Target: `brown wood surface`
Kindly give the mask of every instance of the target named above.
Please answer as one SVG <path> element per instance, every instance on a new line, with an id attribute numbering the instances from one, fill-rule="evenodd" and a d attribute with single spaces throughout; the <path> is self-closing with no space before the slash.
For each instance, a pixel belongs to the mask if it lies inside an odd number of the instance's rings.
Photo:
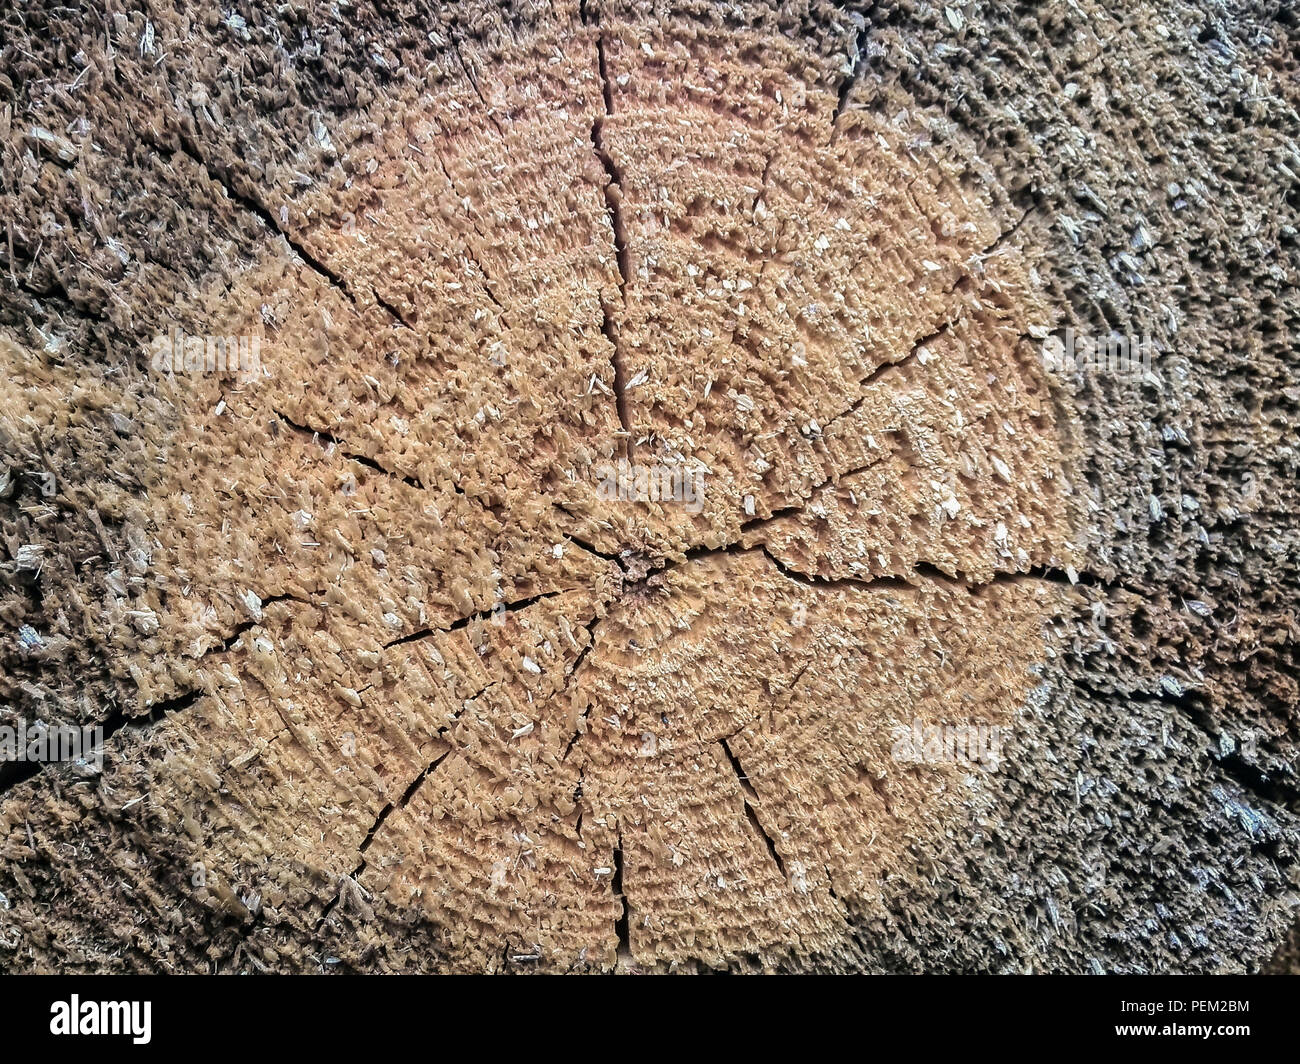
<path id="1" fill-rule="evenodd" d="M 25 4 L 0 19 L 0 726 L 102 725 L 104 763 L 0 766 L 0 969 L 14 971 L 1241 971 L 1263 967 L 1295 920 L 1297 872 L 1297 239 L 1300 163 L 1295 16 L 1276 3 L 987 4 L 665 3 L 125 4 Z M 1044 364 L 1044 342 L 1065 332 L 1152 337 L 1147 373 L 1072 372 Z M 177 335 L 257 338 L 255 372 L 155 366 L 153 341 Z M 675 498 L 610 498 L 602 483 L 621 464 L 699 489 Z M 997 737 L 992 759 L 912 742 L 947 729 Z"/>

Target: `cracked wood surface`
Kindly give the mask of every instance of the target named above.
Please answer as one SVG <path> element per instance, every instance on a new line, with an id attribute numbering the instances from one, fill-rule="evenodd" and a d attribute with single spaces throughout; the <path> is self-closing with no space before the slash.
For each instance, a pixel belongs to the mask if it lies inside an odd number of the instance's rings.
<path id="1" fill-rule="evenodd" d="M 1047 374 L 1038 341 L 1065 325 L 1146 324 L 1184 283 L 1189 250 L 1154 263 L 1149 305 L 1109 291 L 1136 270 L 1129 217 L 1108 212 L 1125 178 L 1169 186 L 1113 115 L 1061 91 L 1063 76 L 1116 90 L 1119 72 L 1159 70 L 1176 46 L 1144 5 L 1107 61 L 1104 8 L 1048 9 L 1026 21 L 975 3 L 960 20 L 905 5 L 671 5 L 668 13 L 589 1 L 232 13 L 124 7 L 73 56 L 53 42 L 79 33 L 63 7 L 15 13 L 1 71 L 23 89 L 3 117 L 5 186 L 0 423 L 7 469 L 54 471 L 59 493 L 46 502 L 22 486 L 1 501 L 6 621 L 37 636 L 3 650 L 3 717 L 106 723 L 104 773 L 57 765 L 0 776 L 0 966 L 36 970 L 1220 970 L 1259 964 L 1286 926 L 1295 898 L 1293 599 L 1237 524 L 1233 412 L 1223 389 L 1194 394 L 1182 369 L 1114 392 Z M 255 379 L 152 372 L 143 347 L 173 326 L 193 336 L 258 334 L 265 372 Z M 602 498 L 601 469 L 620 459 L 693 470 L 704 482 L 702 508 Z M 993 727 L 1011 738 L 997 765 L 899 758 L 896 743 L 913 727 Z M 1011 56 L 997 91 L 965 80 L 977 26 Z M 1137 118 L 1196 161 L 1189 116 L 1137 102 Z M 1208 298 L 1184 309 L 1193 336 L 1257 333 L 1258 315 L 1227 324 Z M 1151 410 L 1190 464 L 1153 486 Z M 1102 149 L 1081 193 L 1070 134 L 1083 113 Z M 77 138 L 72 160 L 26 150 L 32 125 Z M 1266 463 L 1251 476 L 1280 514 L 1294 489 Z M 1225 213 L 1270 193 L 1254 188 L 1188 224 L 1226 233 Z M 1294 538 L 1257 506 L 1251 530 L 1285 553 Z M 1078 192 L 1105 256 L 1072 238 Z M 1296 124 L 1262 68 L 1269 123 Z M 1264 286 L 1267 270 L 1245 256 L 1233 268 Z M 1190 517 L 1172 533 L 1157 511 L 1173 505 Z M 1221 623 L 1225 586 L 1250 584 Z"/>

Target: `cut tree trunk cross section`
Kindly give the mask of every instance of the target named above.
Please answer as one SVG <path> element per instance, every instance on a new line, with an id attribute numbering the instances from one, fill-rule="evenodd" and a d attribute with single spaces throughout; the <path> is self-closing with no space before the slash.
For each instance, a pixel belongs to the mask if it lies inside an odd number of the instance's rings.
<path id="1" fill-rule="evenodd" d="M 1296 350 L 1300 123 L 1295 18 L 1260 2 L 1225 23 L 1214 5 L 610 2 L 177 6 L 115 0 L 100 12 L 38 2 L 0 21 L 0 373 L 0 735 L 98 727 L 103 744 L 79 757 L 0 762 L 0 970 L 65 972 L 1254 971 L 1264 967 L 1297 918 Z"/>

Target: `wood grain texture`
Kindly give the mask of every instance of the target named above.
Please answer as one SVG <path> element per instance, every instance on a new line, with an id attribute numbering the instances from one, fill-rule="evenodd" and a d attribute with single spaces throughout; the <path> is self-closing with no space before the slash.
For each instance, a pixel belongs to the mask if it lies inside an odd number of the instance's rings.
<path id="1" fill-rule="evenodd" d="M 104 766 L 0 767 L 0 968 L 18 971 L 1239 971 L 1264 966 L 1296 916 L 1295 343 L 1299 161 L 1294 19 L 1271 4 L 1242 4 L 1226 21 L 1211 4 L 487 3 L 199 7 L 115 3 L 100 12 L 40 3 L 6 15 L 0 58 L 0 375 L 0 722 L 103 724 Z M 1156 356 L 1146 375 L 1056 372 L 1042 344 L 1068 327 L 1083 335 L 1152 335 Z M 257 338 L 255 373 L 155 368 L 150 343 L 177 335 Z M 610 498 L 610 469 L 671 473 L 690 497 Z M 925 740 L 958 730 L 997 742 L 995 757 L 971 757 Z"/>

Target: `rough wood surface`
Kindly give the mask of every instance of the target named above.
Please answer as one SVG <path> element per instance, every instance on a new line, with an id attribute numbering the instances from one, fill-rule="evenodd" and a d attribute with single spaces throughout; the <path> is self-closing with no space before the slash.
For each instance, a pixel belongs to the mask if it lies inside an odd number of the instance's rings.
<path id="1" fill-rule="evenodd" d="M 577 971 L 626 970 L 1229 971 L 1261 968 L 1294 922 L 1297 899 L 1296 345 L 1300 160 L 1295 16 L 1281 4 L 669 3 L 121 4 L 89 8 L 34 2 L 0 20 L 0 617 L 0 722 L 103 724 L 105 765 L 0 766 L 0 969 L 28 971 Z M 1066 329 L 1153 336 L 1158 354 L 1140 380 L 1045 367 L 1042 341 Z M 159 372 L 149 344 L 177 329 L 190 336 L 257 336 L 257 373 Z M 1005 746 L 992 762 L 899 757 L 900 736 L 945 725 L 996 729 Z M 611 499 L 602 483 L 619 462 L 689 475 L 697 501 Z"/>

